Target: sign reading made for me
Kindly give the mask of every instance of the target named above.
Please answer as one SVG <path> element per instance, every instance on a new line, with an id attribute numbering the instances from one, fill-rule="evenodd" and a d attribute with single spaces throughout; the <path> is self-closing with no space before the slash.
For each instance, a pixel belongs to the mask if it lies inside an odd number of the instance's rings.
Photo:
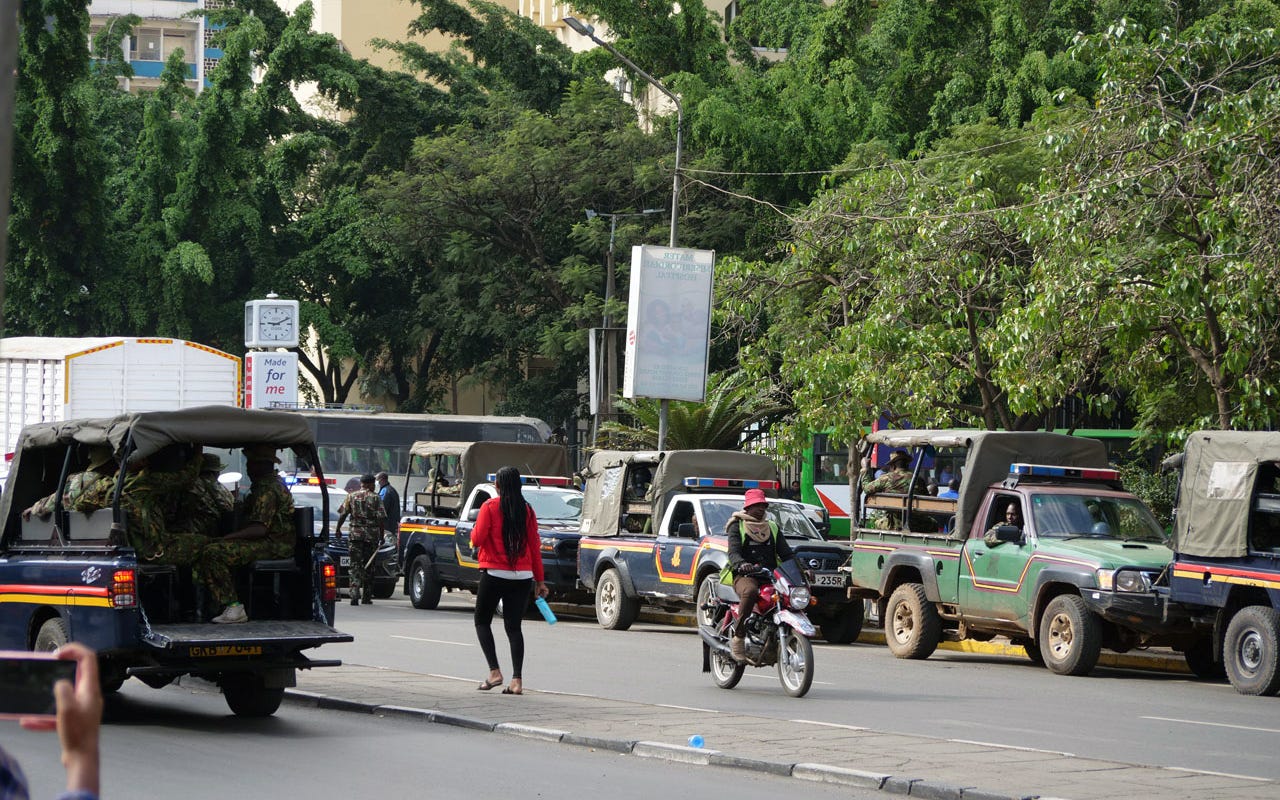
<path id="1" fill-rule="evenodd" d="M 289 352 L 249 352 L 245 358 L 246 408 L 268 409 L 274 406 L 296 407 L 298 396 L 298 369 L 297 354 Z"/>

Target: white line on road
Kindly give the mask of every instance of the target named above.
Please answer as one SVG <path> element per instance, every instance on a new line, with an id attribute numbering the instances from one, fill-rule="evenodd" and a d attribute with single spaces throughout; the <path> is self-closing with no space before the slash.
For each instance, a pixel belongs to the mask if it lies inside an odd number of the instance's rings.
<path id="1" fill-rule="evenodd" d="M 868 728 L 843 724 L 801 719 L 794 719 L 790 722 L 801 724 L 807 724 L 854 731 L 864 731 L 869 730 Z"/>
<path id="2" fill-rule="evenodd" d="M 1167 767 L 1167 769 L 1196 774 L 1231 778 L 1251 781 L 1271 783 L 1274 780 L 1266 778 L 1229 773 L 1193 769 L 1177 767 Z"/>
<path id="3" fill-rule="evenodd" d="M 722 713 L 718 710 L 670 704 L 660 704 L 653 704 L 658 707 L 668 708 L 678 710 L 684 710 L 708 713 Z"/>
<path id="4" fill-rule="evenodd" d="M 390 638 L 397 639 L 415 641 L 420 642 L 444 644 L 457 646 L 472 647 L 477 645 L 474 643 L 467 643 L 445 640 L 441 640 L 408 636 L 400 635 L 391 635 Z"/>
<path id="5" fill-rule="evenodd" d="M 1070 757 L 1076 757 L 1074 753 L 1041 749 L 1023 746 L 1016 746 L 982 741 L 955 739 L 946 739 L 951 742 L 1018 751 L 1040 753 Z"/>
<path id="6" fill-rule="evenodd" d="M 1261 732 L 1270 733 L 1280 733 L 1280 729 L 1246 726 L 1230 724 L 1174 718 L 1170 718 L 1153 716 L 1142 716 L 1141 719 L 1182 723 L 1185 724 L 1218 727 Z"/>
<path id="7" fill-rule="evenodd" d="M 743 676 L 747 678 L 757 679 L 775 682 L 778 681 L 776 674 L 760 674 L 748 673 Z M 830 682 L 815 681 L 811 685 L 834 685 Z"/>

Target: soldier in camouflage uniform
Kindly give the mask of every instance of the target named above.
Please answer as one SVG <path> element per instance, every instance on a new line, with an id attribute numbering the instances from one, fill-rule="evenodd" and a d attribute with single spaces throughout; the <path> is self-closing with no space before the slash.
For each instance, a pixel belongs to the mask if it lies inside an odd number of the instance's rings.
<path id="1" fill-rule="evenodd" d="M 276 475 L 275 464 L 279 461 L 271 445 L 252 445 L 244 448 L 247 472 L 251 480 L 251 487 L 244 503 L 242 516 L 246 524 L 243 528 L 209 544 L 205 551 L 203 561 L 196 569 L 196 573 L 210 589 L 216 601 L 227 606 L 213 621 L 217 623 L 238 623 L 248 621 L 247 613 L 236 595 L 233 569 L 260 559 L 288 558 L 295 552 L 296 536 L 293 520 L 293 500 Z"/>
<path id="2" fill-rule="evenodd" d="M 350 516 L 352 521 L 349 539 L 350 573 L 349 592 L 352 605 L 357 605 L 362 594 L 364 604 L 371 604 L 373 588 L 368 566 L 381 541 L 386 513 L 380 497 L 375 490 L 375 477 L 371 474 L 363 474 L 361 478 L 361 488 L 346 497 L 339 509 L 339 516 L 334 533 L 340 535 L 343 522 Z"/>
<path id="3" fill-rule="evenodd" d="M 912 482 L 911 457 L 905 450 L 896 450 L 890 458 L 887 471 L 877 479 L 870 467 L 869 459 L 863 459 L 863 469 L 861 483 L 863 492 L 868 496 L 879 493 L 898 494 L 906 494 L 911 490 Z M 901 526 L 901 514 L 890 514 L 880 511 L 872 516 L 874 527 L 882 529 L 897 528 Z M 931 518 L 913 515 L 911 521 L 913 530 L 925 530 L 934 523 Z M 927 490 L 921 481 L 915 481 L 914 494 L 927 494 Z"/>
<path id="4" fill-rule="evenodd" d="M 183 501 L 169 525 L 172 529 L 210 536 L 217 535 L 218 523 L 222 515 L 234 510 L 235 502 L 232 493 L 218 482 L 218 477 L 224 465 L 216 454 L 197 454 L 200 473 L 184 494 Z"/>
<path id="5" fill-rule="evenodd" d="M 89 451 L 89 462 L 87 470 L 68 476 L 63 495 L 62 507 L 70 510 L 86 490 L 101 478 L 105 477 L 109 479 L 114 475 L 115 469 L 114 455 L 109 447 L 101 446 L 92 446 Z M 54 509 L 57 493 L 56 491 L 22 511 L 23 520 L 30 520 L 33 515 L 41 519 L 47 519 Z"/>

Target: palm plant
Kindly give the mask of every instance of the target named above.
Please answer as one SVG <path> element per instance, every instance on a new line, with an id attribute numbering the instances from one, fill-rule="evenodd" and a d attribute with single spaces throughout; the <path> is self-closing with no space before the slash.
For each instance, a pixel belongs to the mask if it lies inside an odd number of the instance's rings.
<path id="1" fill-rule="evenodd" d="M 707 395 L 705 402 L 670 401 L 666 447 L 671 450 L 698 449 L 737 450 L 766 431 L 769 423 L 789 412 L 791 408 L 775 398 L 770 387 L 748 381 L 742 371 L 709 375 Z M 618 397 L 615 406 L 632 424 L 610 421 L 600 425 L 600 440 L 596 445 L 626 449 L 657 449 L 660 401 L 653 398 L 629 399 Z"/>

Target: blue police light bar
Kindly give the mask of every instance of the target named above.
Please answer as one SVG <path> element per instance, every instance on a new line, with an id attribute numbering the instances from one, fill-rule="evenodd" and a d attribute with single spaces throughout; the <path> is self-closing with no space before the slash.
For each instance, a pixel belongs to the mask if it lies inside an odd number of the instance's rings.
<path id="1" fill-rule="evenodd" d="M 1017 463 L 1010 465 L 1010 474 L 1026 477 L 1062 478 L 1088 480 L 1116 481 L 1120 479 L 1118 470 L 1107 468 L 1085 468 Z"/>
<path id="2" fill-rule="evenodd" d="M 520 475 L 520 482 L 525 485 L 554 486 L 571 486 L 570 478 L 559 476 Z M 496 479 L 496 473 L 487 473 L 487 481 L 493 483 Z"/>
<path id="3" fill-rule="evenodd" d="M 715 488 L 738 489 L 778 489 L 780 485 L 779 481 L 767 480 L 758 480 L 719 478 L 688 477 L 684 479 L 683 485 L 688 488 Z"/>

